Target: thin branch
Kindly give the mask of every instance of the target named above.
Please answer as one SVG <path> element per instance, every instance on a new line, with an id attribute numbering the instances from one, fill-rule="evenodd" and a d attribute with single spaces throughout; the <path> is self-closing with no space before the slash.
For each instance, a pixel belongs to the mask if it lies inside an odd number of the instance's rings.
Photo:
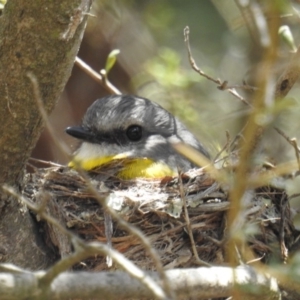
<path id="1" fill-rule="evenodd" d="M 298 167 L 300 171 L 300 158 L 299 156 L 300 150 L 299 146 L 298 148 L 297 139 L 295 138 L 289 138 L 282 130 L 277 127 L 274 127 L 274 128 L 281 136 L 285 138 L 288 143 L 294 148 L 295 153 L 298 164 Z"/>
<path id="2" fill-rule="evenodd" d="M 106 76 L 104 76 L 97 72 L 92 69 L 91 67 L 78 57 L 76 57 L 75 64 L 79 67 L 85 72 L 93 79 L 102 85 L 108 92 L 112 94 L 121 95 L 122 93 L 108 80 Z"/>
<path id="3" fill-rule="evenodd" d="M 180 269 L 168 270 L 166 272 L 168 279 L 172 283 L 178 299 L 196 299 L 219 298 L 228 297 L 232 295 L 233 287 L 238 287 L 243 293 L 243 299 L 249 299 L 248 296 L 266 300 L 280 299 L 280 291 L 278 287 L 277 281 L 266 273 L 258 272 L 254 269 L 248 266 L 238 267 L 239 268 L 220 267 Z M 113 272 L 82 272 L 62 273 L 53 281 L 46 295 L 48 299 L 58 299 L 62 300 L 69 299 L 104 299 L 108 300 L 123 299 L 148 299 L 154 297 L 151 293 L 140 281 L 133 278 L 126 273 L 121 271 Z M 14 300 L 36 299 L 40 292 L 39 283 L 39 278 L 44 272 L 16 274 L 7 272 L 1 275 L 0 293 L 2 298 Z M 158 276 L 156 272 L 149 272 L 148 275 L 154 281 L 159 281 Z M 294 276 L 293 282 L 300 281 Z M 16 289 L 17 285 L 24 289 Z"/>
<path id="4" fill-rule="evenodd" d="M 281 176 L 287 175 L 291 175 L 292 172 L 297 172 L 298 170 L 298 162 L 296 161 L 289 161 L 291 162 L 287 162 L 277 165 L 274 170 L 264 172 L 259 174 L 259 176 L 251 176 L 247 182 L 248 186 L 248 188 L 252 189 L 260 187 L 266 185 L 270 185 L 270 184 L 274 178 L 278 178 L 277 179 Z"/>
<path id="5" fill-rule="evenodd" d="M 193 234 L 192 229 L 192 228 L 188 212 L 187 207 L 186 199 L 185 194 L 183 189 L 183 185 L 181 175 L 179 172 L 178 177 L 179 183 L 178 185 L 180 194 L 183 204 L 185 218 L 187 230 L 188 232 L 192 248 L 195 259 L 196 262 L 200 265 L 209 267 L 210 265 L 206 262 L 200 259 L 197 251 Z"/>
<path id="6" fill-rule="evenodd" d="M 250 8 L 250 3 L 241 2 L 241 0 L 233 0 L 240 11 L 242 17 L 250 35 L 253 41 L 258 42 L 258 38 L 257 29 L 255 26 L 255 23 L 253 19 L 254 17 Z"/>
<path id="7" fill-rule="evenodd" d="M 226 142 L 224 146 L 222 148 L 217 154 L 213 160 L 216 163 L 219 158 L 223 152 L 227 150 L 227 148 L 228 150 L 231 143 L 231 140 L 229 132 L 226 129 Z"/>
<path id="8" fill-rule="evenodd" d="M 227 85 L 227 81 L 222 81 L 219 79 L 215 79 L 211 77 L 202 71 L 197 65 L 192 55 L 191 49 L 189 41 L 189 35 L 190 31 L 188 26 L 187 25 L 184 29 L 184 39 L 188 51 L 188 55 L 190 63 L 193 69 L 200 75 L 213 82 L 218 85 L 218 89 L 222 90 L 226 90 L 235 97 L 237 98 L 245 104 L 250 107 L 252 107 L 252 105 L 245 99 L 233 88 L 228 88 Z"/>
<path id="9" fill-rule="evenodd" d="M 66 159 L 67 159 L 71 158 L 69 156 L 70 150 L 68 146 L 61 140 L 58 137 L 56 133 L 49 120 L 47 112 L 45 110 L 41 95 L 39 86 L 38 81 L 36 77 L 33 73 L 29 72 L 28 71 L 27 76 L 30 80 L 32 84 L 34 96 L 34 98 L 36 102 L 43 121 L 53 141 L 60 150 L 63 155 L 64 155 Z"/>
<path id="10" fill-rule="evenodd" d="M 279 23 L 279 8 L 275 5 L 270 5 L 270 12 L 274 14 L 274 19 L 270 22 L 268 32 L 268 37 L 269 42 L 262 53 L 262 60 L 259 66 L 256 79 L 258 88 L 253 97 L 253 109 L 246 121 L 246 125 L 243 135 L 244 139 L 241 143 L 240 148 L 240 159 L 233 176 L 233 183 L 230 188 L 230 200 L 231 206 L 227 216 L 228 223 L 227 230 L 228 237 L 229 237 L 226 255 L 229 262 L 233 267 L 237 262 L 235 251 L 235 247 L 242 249 L 246 246 L 244 237 L 235 233 L 240 229 L 237 227 L 238 221 L 241 217 L 241 213 L 243 210 L 243 199 L 249 187 L 249 182 L 251 177 L 248 179 L 249 170 L 251 170 L 252 166 L 251 158 L 261 138 L 264 128 L 262 125 L 257 122 L 257 119 L 263 109 L 265 108 L 266 104 L 271 102 L 273 94 L 271 89 L 274 76 L 273 72 L 274 66 L 277 61 L 278 33 Z M 236 288 L 234 291 L 234 296 L 237 297 L 239 292 Z M 260 40 L 267 38 L 263 36 L 260 36 Z"/>
<path id="11" fill-rule="evenodd" d="M 31 157 L 30 156 L 29 161 L 33 161 L 39 163 L 44 164 L 48 166 L 56 167 L 60 167 L 63 165 L 49 161 L 46 161 L 44 160 Z"/>
<path id="12" fill-rule="evenodd" d="M 283 194 L 281 199 L 280 204 L 282 208 L 281 212 L 280 225 L 279 237 L 280 239 L 280 244 L 281 256 L 284 264 L 285 263 L 286 264 L 288 257 L 288 249 L 285 242 L 285 237 L 286 211 L 287 209 L 290 210 L 289 204 L 289 200 L 286 194 Z"/>

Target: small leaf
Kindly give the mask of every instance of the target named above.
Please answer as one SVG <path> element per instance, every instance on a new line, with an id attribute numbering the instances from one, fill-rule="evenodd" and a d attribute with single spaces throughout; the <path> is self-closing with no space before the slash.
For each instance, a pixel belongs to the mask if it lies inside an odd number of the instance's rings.
<path id="1" fill-rule="evenodd" d="M 111 51 L 107 58 L 105 66 L 106 74 L 108 74 L 110 70 L 111 70 L 114 65 L 116 61 L 116 57 L 120 52 L 120 50 L 119 49 L 115 49 Z"/>
<path id="2" fill-rule="evenodd" d="M 295 44 L 294 38 L 292 33 L 289 27 L 290 26 L 284 25 L 279 28 L 279 34 L 283 40 L 288 46 L 292 51 L 296 52 L 297 48 Z"/>
<path id="3" fill-rule="evenodd" d="M 5 0 L 0 0 L 0 10 L 3 10 L 5 5 L 7 1 Z"/>

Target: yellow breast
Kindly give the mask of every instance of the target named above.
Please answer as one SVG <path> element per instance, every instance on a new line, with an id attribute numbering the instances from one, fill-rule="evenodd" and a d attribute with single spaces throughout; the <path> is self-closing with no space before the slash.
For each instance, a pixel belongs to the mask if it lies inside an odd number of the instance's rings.
<path id="1" fill-rule="evenodd" d="M 116 177 L 123 179 L 148 178 L 162 178 L 166 176 L 176 176 L 176 171 L 172 169 L 166 164 L 162 162 L 156 162 L 150 159 L 146 158 L 129 158 L 122 155 L 116 155 L 114 156 L 108 156 L 102 157 L 92 158 L 81 160 L 76 159 L 76 156 L 67 166 L 77 169 L 75 168 L 81 168 L 87 171 L 90 171 L 97 168 L 109 168 L 110 165 L 119 165 L 118 171 L 116 171 Z"/>

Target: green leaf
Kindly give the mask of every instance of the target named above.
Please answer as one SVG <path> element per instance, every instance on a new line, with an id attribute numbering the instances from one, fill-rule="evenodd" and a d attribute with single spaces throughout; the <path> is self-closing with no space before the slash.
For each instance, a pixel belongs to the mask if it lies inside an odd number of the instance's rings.
<path id="1" fill-rule="evenodd" d="M 295 44 L 294 38 L 289 26 L 285 25 L 284 25 L 279 28 L 279 34 L 282 39 L 288 46 L 292 51 L 296 52 L 297 48 Z"/>
<path id="2" fill-rule="evenodd" d="M 7 1 L 5 0 L 0 0 L 0 10 L 3 10 L 5 5 Z"/>
<path id="3" fill-rule="evenodd" d="M 116 57 L 120 52 L 120 50 L 119 49 L 115 49 L 111 51 L 107 58 L 105 66 L 106 74 L 108 74 L 110 70 L 111 70 L 114 65 L 116 61 Z"/>

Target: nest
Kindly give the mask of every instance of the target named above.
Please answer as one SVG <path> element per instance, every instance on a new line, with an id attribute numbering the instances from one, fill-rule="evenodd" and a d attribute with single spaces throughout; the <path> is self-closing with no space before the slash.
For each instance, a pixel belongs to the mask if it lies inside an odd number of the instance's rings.
<path id="1" fill-rule="evenodd" d="M 124 220 L 138 228 L 148 237 L 159 256 L 164 268 L 189 267 L 200 265 L 195 261 L 195 248 L 200 259 L 208 263 L 219 265 L 225 264 L 224 251 L 227 243 L 226 230 L 226 212 L 229 208 L 228 193 L 206 173 L 202 169 L 192 170 L 178 177 L 159 180 L 150 180 L 120 181 L 112 177 L 103 181 L 99 180 L 99 174 L 90 174 L 90 179 L 87 184 L 86 178 L 68 167 L 53 167 L 44 169 L 38 169 L 34 174 L 29 174 L 24 194 L 34 203 L 44 203 L 48 213 L 87 242 L 92 241 L 111 242 L 113 248 L 144 269 L 149 270 L 154 270 L 153 262 L 137 237 L 120 228 L 119 223 L 113 220 L 111 237 L 107 238 L 107 213 L 99 202 L 99 198 L 104 199 Z M 275 256 L 282 260 L 286 259 L 287 250 L 291 249 L 298 234 L 293 225 L 286 190 L 270 186 L 266 186 L 247 192 L 243 200 L 243 211 L 238 225 L 246 229 L 253 228 L 245 233 L 245 239 L 256 257 L 266 262 L 271 258 Z M 72 246 L 67 238 L 50 224 L 41 222 L 44 226 L 46 242 L 63 257 L 72 251 Z M 75 269 L 100 270 L 108 269 L 106 258 L 99 256 L 91 258 L 76 266 Z M 90 186 L 96 189 L 98 196 L 91 192 Z M 188 221 L 185 213 L 184 205 L 187 209 Z M 189 220 L 190 226 L 186 226 Z"/>

